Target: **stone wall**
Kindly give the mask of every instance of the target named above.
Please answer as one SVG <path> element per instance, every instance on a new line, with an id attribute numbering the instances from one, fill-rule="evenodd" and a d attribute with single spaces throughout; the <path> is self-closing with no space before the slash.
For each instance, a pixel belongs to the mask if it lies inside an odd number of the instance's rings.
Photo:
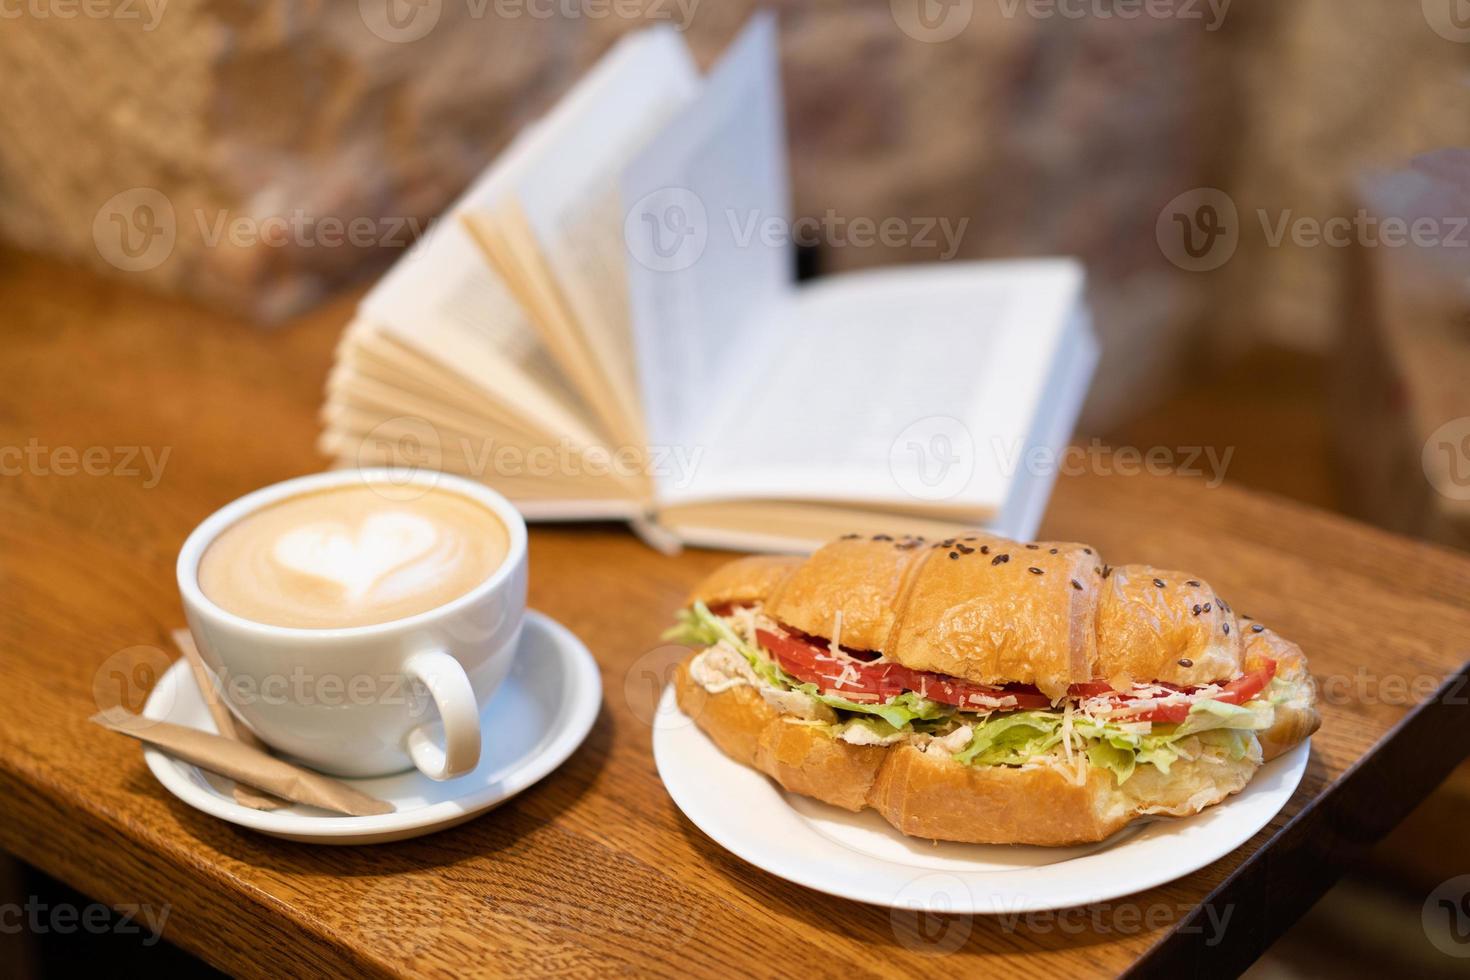
<path id="1" fill-rule="evenodd" d="M 1444 39 L 1416 5 L 1340 5 L 1329 0 L 783 0 L 780 12 L 796 213 L 910 222 L 967 220 L 956 254 L 961 258 L 1066 253 L 1081 255 L 1107 352 L 1089 417 L 1103 425 L 1166 391 L 1182 364 L 1226 353 L 1244 337 L 1265 333 L 1321 344 L 1331 322 L 1332 255 L 1265 248 L 1252 230 L 1252 208 L 1330 209 L 1361 162 L 1412 153 L 1460 136 L 1467 45 Z M 8 112 L 0 114 L 0 229 L 25 247 L 65 256 L 269 320 L 300 310 L 325 292 L 370 275 L 621 32 L 664 19 L 686 28 L 686 38 L 704 64 L 714 60 L 751 11 L 747 0 L 171 0 L 155 15 L 143 0 L 124 17 L 37 17 L 33 13 L 0 31 L 0 76 L 7 80 Z M 1219 188 L 1239 206 L 1238 251 L 1217 269 L 1191 272 L 1168 240 L 1170 204 L 1197 187 Z M 826 271 L 939 258 L 938 248 L 825 242 Z M 354 218 L 373 223 L 364 235 L 343 234 Z M 336 222 L 338 236 L 360 243 L 322 246 Z"/>

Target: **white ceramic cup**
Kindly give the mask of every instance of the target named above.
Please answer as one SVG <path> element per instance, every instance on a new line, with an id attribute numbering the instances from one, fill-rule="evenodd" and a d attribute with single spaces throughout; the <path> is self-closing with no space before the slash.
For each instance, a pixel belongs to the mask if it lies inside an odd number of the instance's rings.
<path id="1" fill-rule="evenodd" d="M 177 578 L 190 631 L 232 711 L 270 746 L 321 771 L 352 777 L 385 775 L 416 767 L 433 779 L 448 779 L 474 770 L 481 750 L 480 711 L 509 672 L 521 631 L 527 590 L 527 533 L 523 518 L 505 498 L 479 483 L 435 472 L 365 469 L 336 471 L 292 479 L 248 494 L 211 515 L 189 535 L 178 558 Z M 375 625 L 328 629 L 282 627 L 254 622 L 224 610 L 201 591 L 197 571 L 204 552 L 223 530 L 259 509 L 288 497 L 365 482 L 378 484 L 401 501 L 434 487 L 466 496 L 494 512 L 508 531 L 509 549 L 502 565 L 472 590 L 427 612 Z"/>

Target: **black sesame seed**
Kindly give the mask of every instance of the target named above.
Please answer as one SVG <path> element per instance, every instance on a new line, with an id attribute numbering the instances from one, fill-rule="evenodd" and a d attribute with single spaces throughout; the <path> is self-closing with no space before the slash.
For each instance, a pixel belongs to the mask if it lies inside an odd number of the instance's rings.
<path id="1" fill-rule="evenodd" d="M 982 544 L 980 548 L 980 552 L 983 556 L 989 554 L 989 549 L 988 545 Z"/>
<path id="2" fill-rule="evenodd" d="M 892 535 L 884 534 L 873 535 L 872 541 L 893 541 Z"/>
<path id="3" fill-rule="evenodd" d="M 957 551 L 964 554 L 969 554 L 973 553 L 975 549 L 962 543 L 955 546 Z"/>
<path id="4" fill-rule="evenodd" d="M 1178 665 L 1185 668 L 1189 668 L 1193 666 L 1193 661 L 1187 658 L 1182 658 L 1178 661 Z"/>
<path id="5" fill-rule="evenodd" d="M 1102 572 L 1102 576 L 1104 579 L 1108 578 L 1111 574 L 1112 570 L 1112 566 L 1104 565 Z"/>
<path id="6" fill-rule="evenodd" d="M 1088 555 L 1092 555 L 1094 553 L 1090 547 L 1084 547 L 1083 549 L 1084 553 Z"/>
<path id="7" fill-rule="evenodd" d="M 1262 624 L 1256 623 L 1251 626 L 1252 631 L 1256 633 L 1263 632 L 1265 628 Z"/>
<path id="8" fill-rule="evenodd" d="M 1083 590 L 1083 585 L 1075 578 L 1071 580 L 1071 584 L 1074 589 L 1079 591 Z"/>
<path id="9" fill-rule="evenodd" d="M 1049 549 L 1049 554 L 1054 555 L 1058 555 L 1058 549 L 1056 548 Z"/>
<path id="10" fill-rule="evenodd" d="M 1037 567 L 1032 566 L 1028 568 L 1028 571 L 1034 574 L 1039 576 L 1044 574 L 1043 570 Z"/>
<path id="11" fill-rule="evenodd" d="M 1186 583 L 1187 586 L 1199 588 L 1202 584 L 1197 580 L 1188 580 Z"/>
<path id="12" fill-rule="evenodd" d="M 850 533 L 842 535 L 842 540 L 852 540 L 856 539 L 860 537 L 860 535 L 856 533 Z"/>
<path id="13" fill-rule="evenodd" d="M 1195 604 L 1192 608 L 1192 615 L 1197 616 L 1202 612 L 1203 607 L 1199 604 Z"/>
<path id="14" fill-rule="evenodd" d="M 1202 608 L 1205 613 L 1210 612 L 1212 607 L 1210 603 L 1206 603 Z"/>
<path id="15" fill-rule="evenodd" d="M 964 541 L 969 542 L 977 540 L 977 538 L 973 536 L 963 538 Z"/>
<path id="16" fill-rule="evenodd" d="M 991 563 L 993 566 L 1008 562 L 1010 558 L 1009 554 L 999 554 L 994 557 Z"/>
<path id="17" fill-rule="evenodd" d="M 1033 544 L 1026 544 L 1025 547 L 1029 550 L 1039 550 L 1039 545 Z"/>
<path id="18" fill-rule="evenodd" d="M 1156 587 L 1165 588 L 1165 582 L 1158 578 L 1154 578 L 1153 583 Z"/>
<path id="19" fill-rule="evenodd" d="M 1229 635 L 1230 631 L 1230 627 L 1229 622 L 1222 624 L 1223 631 L 1225 635 Z"/>
<path id="20" fill-rule="evenodd" d="M 952 551 L 948 553 L 951 560 L 959 558 L 959 553 L 956 551 Z"/>

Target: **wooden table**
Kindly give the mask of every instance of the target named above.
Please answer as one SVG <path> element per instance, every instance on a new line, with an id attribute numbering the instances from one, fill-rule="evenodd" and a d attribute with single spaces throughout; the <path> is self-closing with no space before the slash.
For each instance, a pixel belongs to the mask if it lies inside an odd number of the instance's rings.
<path id="1" fill-rule="evenodd" d="M 29 258 L 0 256 L 6 327 L 0 382 L 0 447 L 20 447 L 24 465 L 0 451 L 0 542 L 0 846 L 105 902 L 171 906 L 165 936 L 220 967 L 243 974 L 536 972 L 706 974 L 735 963 L 754 973 L 883 975 L 998 970 L 1047 975 L 1112 974 L 1135 968 L 1242 969 L 1331 883 L 1344 863 L 1391 827 L 1446 774 L 1470 746 L 1465 661 L 1470 652 L 1470 560 L 1278 500 L 1177 478 L 1083 475 L 1059 481 L 1045 534 L 1094 543 L 1115 561 L 1143 561 L 1199 572 L 1237 606 L 1301 642 L 1328 698 L 1306 778 L 1286 810 L 1239 852 L 1165 887 L 1069 916 L 937 921 L 824 897 L 746 865 L 709 841 L 677 811 L 660 784 L 651 758 L 646 695 L 636 670 L 691 583 L 726 557 L 702 552 L 664 558 L 614 526 L 538 529 L 531 536 L 531 603 L 583 636 L 603 668 L 604 711 L 584 749 L 544 782 L 493 813 L 457 829 L 407 843 L 358 849 L 311 847 L 258 836 L 197 813 L 164 792 L 147 771 L 137 745 L 87 723 L 100 701 L 139 704 L 182 618 L 172 572 L 177 549 L 196 521 L 243 491 L 324 465 L 313 449 L 316 411 L 332 345 L 352 306 L 347 298 L 276 334 Z M 1205 913 L 1230 916 L 1221 942 Z M 153 480 L 139 446 L 165 465 Z M 931 955 L 959 936 L 964 945 L 949 957 Z"/>

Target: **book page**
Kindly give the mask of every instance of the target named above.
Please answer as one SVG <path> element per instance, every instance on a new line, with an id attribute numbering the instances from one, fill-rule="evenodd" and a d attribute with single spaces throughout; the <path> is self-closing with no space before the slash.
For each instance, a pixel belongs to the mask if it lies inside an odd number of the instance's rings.
<path id="1" fill-rule="evenodd" d="M 653 447 L 691 446 L 705 427 L 714 393 L 728 387 L 751 350 L 768 345 L 775 322 L 759 313 L 790 291 L 794 277 L 794 253 L 789 234 L 762 234 L 771 227 L 789 229 L 790 212 L 774 17 L 757 15 L 710 74 L 698 99 L 679 115 L 627 166 L 621 177 L 628 286 L 639 383 L 649 441 Z"/>
<path id="2" fill-rule="evenodd" d="M 670 26 L 643 31 L 599 63 L 597 83 L 582 86 L 547 118 L 521 166 L 516 168 L 502 198 L 467 219 L 473 232 L 525 302 L 553 357 L 619 445 L 642 444 L 645 437 L 640 400 L 632 369 L 625 280 L 622 264 L 622 218 L 616 192 L 616 177 L 623 165 L 695 97 L 703 83 L 681 36 Z"/>
<path id="3" fill-rule="evenodd" d="M 1068 392 L 1048 391 L 1082 291 L 1081 269 L 1065 259 L 1028 262 L 958 263 L 858 273 L 819 281 L 799 291 L 795 300 L 775 313 L 781 344 L 744 367 L 750 381 L 729 391 L 700 440 L 701 461 L 684 486 L 660 484 L 660 505 L 761 498 L 843 502 L 890 508 L 932 507 L 988 519 L 1006 504 L 1026 447 L 1039 427 L 1047 400 L 1085 390 L 1090 371 L 1067 378 Z"/>

